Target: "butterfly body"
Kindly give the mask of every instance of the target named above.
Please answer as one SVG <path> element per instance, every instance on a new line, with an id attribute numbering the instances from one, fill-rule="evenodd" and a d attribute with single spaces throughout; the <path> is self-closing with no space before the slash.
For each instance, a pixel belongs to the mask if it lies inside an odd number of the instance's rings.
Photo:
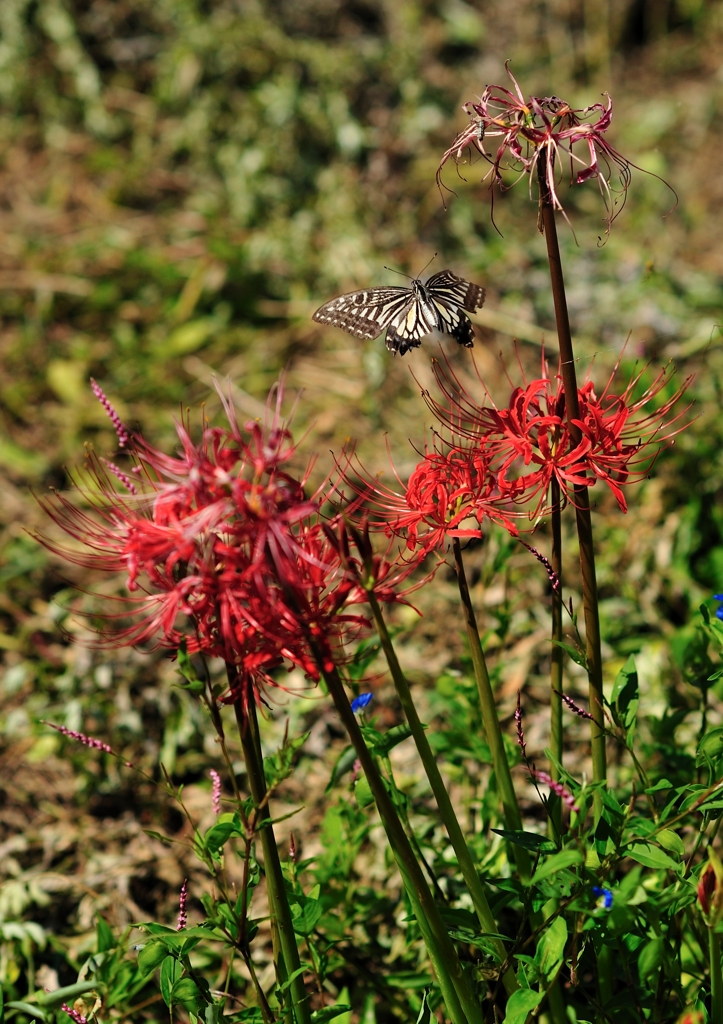
<path id="1" fill-rule="evenodd" d="M 462 310 L 473 312 L 483 305 L 486 290 L 443 269 L 424 283 L 419 279 L 412 280 L 410 287 L 385 287 L 362 290 L 337 297 L 319 308 L 312 316 L 315 321 L 339 327 L 358 338 L 366 340 L 378 337 L 386 327 L 386 348 L 402 355 L 421 344 L 422 339 L 436 330 L 449 334 L 460 344 L 472 348 L 474 335 L 471 322 Z"/>

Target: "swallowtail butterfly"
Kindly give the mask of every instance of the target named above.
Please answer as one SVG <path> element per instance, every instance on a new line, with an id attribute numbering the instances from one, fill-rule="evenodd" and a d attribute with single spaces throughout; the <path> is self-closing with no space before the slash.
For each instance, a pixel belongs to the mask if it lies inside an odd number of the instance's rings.
<path id="1" fill-rule="evenodd" d="M 472 323 L 462 310 L 473 312 L 482 306 L 485 298 L 485 289 L 458 277 L 448 270 L 442 270 L 424 283 L 419 279 L 413 279 L 410 287 L 382 287 L 357 291 L 340 296 L 321 306 L 313 315 L 314 321 L 338 327 L 358 338 L 366 340 L 378 337 L 386 327 L 386 346 L 391 351 L 403 355 L 412 348 L 419 347 L 423 338 L 436 330 L 449 334 L 460 344 L 472 348 L 474 335 Z"/>

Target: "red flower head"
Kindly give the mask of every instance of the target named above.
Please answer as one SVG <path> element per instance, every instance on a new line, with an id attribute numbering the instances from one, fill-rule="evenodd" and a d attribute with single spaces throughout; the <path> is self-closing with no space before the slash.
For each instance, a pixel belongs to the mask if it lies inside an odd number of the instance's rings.
<path id="1" fill-rule="evenodd" d="M 580 416 L 569 425 L 565 415 L 565 395 L 562 379 L 546 376 L 514 389 L 506 408 L 477 404 L 450 371 L 435 363 L 435 375 L 446 401 L 441 403 L 424 394 L 429 407 L 450 433 L 449 448 L 465 459 L 483 458 L 496 476 L 497 492 L 520 503 L 537 498 L 533 518 L 544 510 L 550 482 L 556 479 L 564 496 L 574 502 L 576 486 L 593 486 L 599 479 L 611 489 L 622 511 L 628 510 L 622 487 L 646 476 L 660 449 L 672 440 L 682 426 L 675 426 L 686 410 L 667 418 L 691 381 L 687 379 L 673 395 L 649 411 L 645 410 L 670 383 L 671 374 L 666 368 L 636 397 L 643 371 L 632 378 L 620 394 L 613 391 L 617 366 L 599 398 L 590 380 L 578 389 Z"/>
<path id="2" fill-rule="evenodd" d="M 371 476 L 358 464 L 354 475 L 346 471 L 343 478 L 358 494 L 357 504 L 363 506 L 365 516 L 374 528 L 383 529 L 388 537 L 404 537 L 409 552 L 415 552 L 418 559 L 443 546 L 449 538 L 482 537 L 482 523 L 487 519 L 502 523 L 512 534 L 516 532 L 509 509 L 511 492 L 516 494 L 517 488 L 513 483 L 507 491 L 500 491 L 495 474 L 491 472 L 489 460 L 484 450 L 466 451 L 440 448 L 425 451 L 422 459 L 412 472 L 406 485 L 397 477 L 399 489 L 390 488 Z"/>
<path id="3" fill-rule="evenodd" d="M 605 139 L 612 120 L 612 101 L 608 95 L 606 104 L 597 103 L 583 109 L 574 109 L 564 100 L 555 96 L 525 98 L 506 62 L 505 66 L 515 91 L 496 85 L 487 85 L 478 102 L 465 102 L 464 109 L 471 119 L 470 125 L 459 134 L 443 156 L 436 177 L 441 185 L 441 169 L 451 157 L 458 165 L 465 150 L 475 148 L 491 166 L 483 180 L 489 179 L 492 196 L 496 187 L 507 188 L 502 172 L 509 169 L 519 178 L 526 176 L 530 179 L 530 190 L 541 160 L 546 190 L 554 208 L 565 214 L 558 193 L 558 168 L 569 159 L 572 184 L 581 184 L 593 178 L 597 180 L 604 201 L 608 228 L 622 209 L 633 166 Z M 623 200 L 616 211 L 610 183 L 613 165 L 618 170 Z M 488 151 L 486 142 L 497 140 L 497 148 Z"/>
<path id="4" fill-rule="evenodd" d="M 295 452 L 293 438 L 280 416 L 281 392 L 278 388 L 275 406 L 270 406 L 266 424 L 252 422 L 240 427 L 234 409 L 222 394 L 228 424 L 220 428 L 204 424 L 199 442 L 193 441 L 187 421 L 176 424 L 180 451 L 170 456 L 152 446 L 140 436 L 128 434 L 125 443 L 136 464 L 130 475 L 91 455 L 90 468 L 95 487 L 83 489 L 87 512 L 61 493 L 40 501 L 57 523 L 83 546 L 81 550 L 54 549 L 82 566 L 125 574 L 130 597 L 121 598 L 122 612 L 107 617 L 111 625 L 102 640 L 113 644 L 134 645 L 149 642 L 176 650 L 184 642 L 188 651 L 222 658 L 239 684 L 251 679 L 256 692 L 274 682 L 269 673 L 287 662 L 299 667 L 314 681 L 320 677 L 311 637 L 319 637 L 326 657 L 333 659 L 344 636 L 367 626 L 364 616 L 346 613 L 346 606 L 367 599 L 318 512 L 324 495 L 306 496 L 306 473 L 300 480 L 286 468 Z M 396 600 L 400 577 L 387 562 L 378 566 L 381 600 Z M 242 696 L 234 684 L 229 700 Z"/>

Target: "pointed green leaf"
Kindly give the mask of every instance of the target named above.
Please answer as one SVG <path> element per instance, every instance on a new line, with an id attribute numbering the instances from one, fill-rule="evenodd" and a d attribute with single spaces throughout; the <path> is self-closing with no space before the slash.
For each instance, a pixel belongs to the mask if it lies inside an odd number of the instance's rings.
<path id="1" fill-rule="evenodd" d="M 539 993 L 529 989 L 519 989 L 513 993 L 508 1002 L 505 1017 L 503 1018 L 504 1024 L 526 1024 L 528 1014 L 540 1004 L 545 993 Z"/>
<path id="2" fill-rule="evenodd" d="M 581 863 L 583 859 L 582 853 L 576 849 L 565 849 L 550 857 L 536 869 L 530 884 L 534 884 L 547 877 L 573 865 Z"/>
<path id="3" fill-rule="evenodd" d="M 552 852 L 557 849 L 557 845 L 546 836 L 536 833 L 503 829 L 490 829 L 494 832 L 513 844 L 534 852 Z"/>

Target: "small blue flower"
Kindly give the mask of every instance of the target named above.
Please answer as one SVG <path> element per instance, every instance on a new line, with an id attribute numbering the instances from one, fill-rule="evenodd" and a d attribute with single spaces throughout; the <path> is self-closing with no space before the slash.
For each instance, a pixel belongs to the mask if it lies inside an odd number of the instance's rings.
<path id="1" fill-rule="evenodd" d="M 351 708 L 354 713 L 357 713 L 367 707 L 373 698 L 373 694 L 369 692 L 367 693 L 362 693 L 351 702 Z"/>
<path id="2" fill-rule="evenodd" d="M 609 889 L 595 885 L 592 889 L 593 894 L 596 898 L 596 908 L 608 910 L 613 906 L 613 893 Z"/>
<path id="3" fill-rule="evenodd" d="M 715 613 L 718 619 L 723 620 L 723 604 L 720 604 Z M 723 593 L 714 595 L 713 596 L 715 601 L 723 602 Z"/>

